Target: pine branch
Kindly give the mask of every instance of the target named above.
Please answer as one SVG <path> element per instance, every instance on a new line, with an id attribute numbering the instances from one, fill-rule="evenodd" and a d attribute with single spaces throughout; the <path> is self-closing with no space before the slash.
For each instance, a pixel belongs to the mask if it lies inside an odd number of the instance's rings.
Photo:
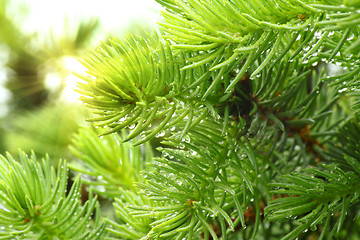
<path id="1" fill-rule="evenodd" d="M 6 192 L 4 209 L 0 209 L 0 221 L 10 221 L 16 231 L 0 230 L 0 235 L 23 234 L 27 237 L 94 238 L 110 234 L 109 239 L 237 239 L 241 234 L 243 239 L 258 239 L 260 235 L 291 240 L 308 233 L 308 229 L 318 231 L 320 239 L 340 236 L 342 229 L 350 232 L 349 225 L 359 208 L 359 179 L 358 144 L 359 126 L 351 107 L 356 110 L 359 105 L 359 0 L 353 0 L 289 0 L 285 1 L 241 0 L 158 0 L 165 8 L 159 34 L 150 34 L 144 37 L 128 35 L 126 40 L 113 39 L 89 53 L 83 62 L 88 69 L 88 74 L 80 85 L 81 100 L 98 115 L 87 120 L 105 129 L 100 139 L 96 130 L 83 128 L 74 138 L 72 150 L 81 163 L 71 165 L 72 169 L 83 173 L 89 180 L 83 181 L 99 194 L 113 199 L 117 219 L 106 219 L 109 224 L 104 233 L 105 224 L 96 216 L 92 227 L 89 217 L 98 206 L 93 194 L 85 205 L 81 206 L 78 198 L 80 182 L 77 178 L 69 194 L 65 195 L 66 170 L 60 165 L 57 175 L 44 162 L 42 167 L 22 155 L 23 168 L 12 160 L 2 159 L 5 165 L 0 167 L 2 190 Z M 160 139 L 159 155 L 151 160 L 152 155 L 149 146 Z M 341 68 L 333 75 L 330 68 L 337 65 Z M 286 221 L 281 227 L 272 221 Z M 267 219 L 263 218 L 264 207 Z"/>
<path id="2" fill-rule="evenodd" d="M 67 167 L 65 162 L 59 162 L 57 174 L 51 166 L 48 158 L 38 163 L 34 154 L 29 158 L 25 153 L 19 152 L 20 162 L 15 161 L 8 153 L 7 158 L 0 156 L 0 187 L 1 195 L 0 224 L 1 226 L 0 235 L 2 239 L 26 238 L 29 239 L 100 239 L 106 235 L 105 228 L 105 224 L 101 222 L 98 216 L 99 207 L 96 198 L 91 197 L 83 206 L 80 200 L 80 178 L 77 177 L 69 192 L 66 195 L 67 175 Z M 95 221 L 91 220 L 94 210 L 96 213 Z"/>
<path id="3" fill-rule="evenodd" d="M 93 77 L 83 77 L 87 83 L 79 84 L 82 89 L 78 91 L 86 96 L 81 98 L 89 107 L 99 109 L 96 113 L 102 115 L 88 121 L 99 122 L 97 126 L 106 126 L 111 128 L 105 134 L 117 132 L 126 127 L 133 130 L 123 141 L 129 141 L 142 133 L 141 139 L 134 145 L 138 145 L 154 137 L 188 116 L 198 115 L 200 111 L 195 108 L 201 103 L 193 105 L 195 109 L 191 112 L 185 108 L 193 104 L 192 99 L 197 96 L 198 90 L 185 99 L 177 96 L 186 91 L 189 84 L 194 81 L 194 73 L 180 72 L 179 62 L 185 62 L 183 55 L 173 56 L 168 44 L 160 40 L 155 34 L 144 39 L 136 39 L 132 36 L 128 36 L 128 40 L 124 42 L 115 39 L 111 41 L 111 46 L 104 43 L 100 48 L 89 56 L 84 63 Z M 203 74 L 201 70 L 198 74 Z"/>
<path id="4" fill-rule="evenodd" d="M 287 52 L 291 52 L 290 61 L 300 54 L 304 55 L 302 62 L 306 64 L 314 64 L 323 59 L 339 61 L 335 57 L 346 44 L 344 54 L 348 61 L 343 61 L 351 64 L 348 58 L 352 58 L 353 62 L 357 60 L 359 51 L 352 51 L 358 48 L 358 31 L 359 19 L 357 3 L 348 2 L 340 7 L 341 1 L 324 1 L 320 2 L 310 1 L 281 1 L 277 2 L 261 1 L 249 1 L 245 3 L 238 1 L 231 2 L 227 1 L 165 1 L 159 0 L 158 2 L 168 9 L 163 14 L 165 23 L 160 23 L 166 39 L 169 39 L 175 43 L 174 48 L 194 53 L 198 52 L 200 56 L 190 60 L 191 63 L 182 69 L 194 68 L 200 65 L 207 64 L 212 65 L 210 71 L 227 66 L 230 70 L 236 68 L 240 63 L 245 62 L 241 67 L 237 76 L 228 83 L 221 81 L 225 84 L 225 92 L 232 91 L 237 83 L 250 66 L 258 66 L 250 72 L 250 78 L 255 78 L 266 65 L 278 62 Z M 335 45 L 330 51 L 322 52 L 322 48 L 327 47 L 330 41 Z M 294 42 L 300 40 L 298 46 L 292 49 Z M 285 39 L 291 39 L 288 45 L 284 45 Z M 259 59 L 260 54 L 266 56 Z M 334 36 L 334 30 L 338 31 Z"/>
<path id="5" fill-rule="evenodd" d="M 290 195 L 290 197 L 274 199 L 265 210 L 269 221 L 300 218 L 296 221 L 300 224 L 295 229 L 281 239 L 295 239 L 302 233 L 308 231 L 309 227 L 314 232 L 319 224 L 324 224 L 321 234 L 318 239 L 330 239 L 342 229 L 346 219 L 353 221 L 352 217 L 358 218 L 349 211 L 357 212 L 359 208 L 358 197 L 360 193 L 360 188 L 357 186 L 360 179 L 360 167 L 358 151 L 358 145 L 360 130 L 357 119 L 353 119 L 345 124 L 340 130 L 338 137 L 343 146 L 333 146 L 332 150 L 328 153 L 331 161 L 336 164 L 323 165 L 319 168 L 307 168 L 301 173 L 294 173 L 281 177 L 281 182 L 272 183 L 273 190 L 272 194 Z M 347 136 L 346 140 L 343 138 L 345 131 Z M 331 223 L 333 218 L 335 223 Z M 349 135 L 349 132 L 354 133 Z"/>
<path id="6" fill-rule="evenodd" d="M 144 206 L 142 200 L 140 204 L 135 199 L 140 197 L 133 196 L 126 202 L 117 200 L 116 207 L 122 220 L 129 224 L 142 220 L 150 222 L 151 229 L 148 233 L 144 232 L 144 239 L 177 239 L 198 237 L 202 234 L 211 235 L 213 239 L 217 239 L 221 236 L 225 238 L 238 227 L 246 228 L 245 209 L 258 195 L 254 182 L 257 170 L 254 153 L 250 145 L 245 144 L 240 148 L 228 139 L 222 136 L 220 124 L 213 122 L 205 121 L 190 129 L 188 135 L 182 140 L 176 137 L 170 139 L 163 143 L 170 147 L 159 149 L 162 153 L 162 158 L 154 158 L 152 164 L 157 171 L 145 172 L 146 182 L 136 184 L 146 194 L 150 201 Z M 114 228 L 119 236 L 127 236 L 127 239 L 136 239 L 139 235 L 128 236 L 122 224 Z M 220 233 L 216 233 L 213 227 L 219 225 Z M 260 211 L 255 218 L 260 219 Z M 258 229 L 254 227 L 254 235 Z M 129 213 L 133 218 L 128 218 Z"/>
<path id="7" fill-rule="evenodd" d="M 145 146 L 146 157 L 143 157 L 140 147 L 131 147 L 130 143 L 121 143 L 121 139 L 120 135 L 116 134 L 107 135 L 99 138 L 96 130 L 91 128 L 82 128 L 77 135 L 74 136 L 71 151 L 81 162 L 74 163 L 70 164 L 70 168 L 78 172 L 80 172 L 92 177 L 88 180 L 83 180 L 83 183 L 92 186 L 93 191 L 101 195 L 108 197 L 112 197 L 121 195 L 122 188 L 127 189 L 134 190 L 134 183 L 143 181 L 140 172 L 145 169 L 144 162 L 148 162 L 152 157 L 152 151 L 149 145 Z M 126 136 L 123 131 L 123 136 Z"/>

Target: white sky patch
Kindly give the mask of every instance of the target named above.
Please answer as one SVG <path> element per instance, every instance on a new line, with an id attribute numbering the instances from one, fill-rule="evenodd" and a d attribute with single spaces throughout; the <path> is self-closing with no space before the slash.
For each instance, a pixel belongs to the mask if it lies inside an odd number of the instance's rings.
<path id="1" fill-rule="evenodd" d="M 70 26 L 72 21 L 77 22 L 81 19 L 89 19 L 92 17 L 99 17 L 101 25 L 101 35 L 116 35 L 116 33 L 128 25 L 131 20 L 142 21 L 145 23 L 153 22 L 154 24 L 158 20 L 160 16 L 159 12 L 161 8 L 155 1 L 147 0 L 71 0 L 27 0 L 26 4 L 31 7 L 31 13 L 24 23 L 24 28 L 31 32 L 46 31 L 51 28 L 54 33 L 60 33 L 63 31 L 65 18 L 69 18 Z"/>

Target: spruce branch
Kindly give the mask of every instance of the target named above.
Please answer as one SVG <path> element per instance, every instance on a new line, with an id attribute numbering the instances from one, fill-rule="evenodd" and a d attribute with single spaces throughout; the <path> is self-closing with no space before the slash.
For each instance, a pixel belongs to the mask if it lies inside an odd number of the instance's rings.
<path id="1" fill-rule="evenodd" d="M 93 129 L 83 129 L 74 137 L 72 152 L 83 163 L 71 165 L 72 169 L 80 172 L 91 180 L 83 180 L 98 194 L 113 198 L 117 219 L 107 219 L 109 239 L 235 239 L 241 235 L 245 239 L 256 239 L 263 233 L 285 239 L 294 239 L 322 225 L 321 240 L 329 231 L 328 238 L 339 235 L 348 223 L 347 214 L 352 215 L 351 210 L 358 210 L 359 182 L 358 142 L 359 128 L 356 118 L 347 122 L 354 115 L 348 106 L 358 107 L 359 48 L 359 0 L 312 1 L 308 0 L 268 1 L 260 0 L 234 1 L 216 0 L 158 0 L 165 8 L 159 34 L 150 34 L 144 37 L 128 35 L 126 40 L 113 39 L 89 53 L 83 62 L 88 69 L 88 74 L 80 85 L 81 100 L 98 115 L 87 120 L 106 129 L 101 139 Z M 152 159 L 148 145 L 142 149 L 148 153 L 144 158 L 140 145 L 152 143 L 158 136 L 163 140 L 158 150 L 161 155 Z M 69 204 L 63 207 L 64 213 L 57 213 L 60 217 L 82 206 Z M 342 68 L 339 72 L 329 75 L 333 63 Z M 77 193 L 80 183 L 77 179 L 69 196 Z M 271 222 L 285 219 L 284 228 Z M 59 222 L 75 223 L 69 215 Z M 93 211 L 96 201 L 91 197 L 88 204 Z M 99 224 L 94 229 L 104 229 L 105 224 Z M 31 202 L 25 198 L 24 204 L 31 207 Z M 57 180 L 52 176 L 53 186 Z M 268 218 L 263 217 L 264 208 Z M 268 227 L 263 221 L 270 221 Z"/>
<path id="2" fill-rule="evenodd" d="M 89 76 L 83 77 L 86 83 L 81 83 L 78 91 L 84 95 L 81 99 L 91 108 L 99 109 L 95 112 L 101 116 L 89 119 L 89 121 L 97 122 L 97 126 L 103 126 L 111 128 L 105 134 L 117 132 L 127 127 L 133 131 L 123 140 L 128 141 L 141 134 L 141 139 L 134 145 L 138 145 L 154 137 L 188 116 L 199 115 L 202 111 L 196 108 L 200 105 L 192 100 L 198 96 L 201 87 L 196 86 L 197 92 L 187 88 L 192 83 L 195 76 L 206 75 L 202 69 L 196 73 L 180 72 L 179 66 L 181 62 L 185 62 L 185 55 L 173 55 L 167 43 L 159 39 L 158 35 L 149 36 L 144 39 L 136 39 L 130 35 L 125 42 L 115 39 L 111 40 L 111 45 L 103 44 L 84 61 L 84 65 L 89 69 Z M 190 92 L 189 97 L 183 98 L 180 94 L 186 91 Z M 187 109 L 192 104 L 191 111 Z"/>
<path id="3" fill-rule="evenodd" d="M 2 201 L 0 211 L 0 235 L 2 239 L 12 239 L 16 238 L 39 239 L 100 239 L 106 235 L 104 222 L 103 224 L 98 216 L 99 207 L 96 198 L 91 197 L 83 206 L 80 200 L 80 178 L 77 177 L 68 194 L 66 193 L 67 181 L 67 167 L 66 162 L 59 162 L 57 173 L 52 167 L 48 158 L 38 162 L 34 153 L 30 158 L 23 152 L 19 152 L 19 162 L 15 161 L 9 153 L 6 158 L 1 156 L 0 173 L 1 177 L 0 186 L 1 193 L 0 197 Z M 96 214 L 95 221 L 91 219 L 95 210 Z"/>
<path id="4" fill-rule="evenodd" d="M 123 239 L 140 239 L 148 233 L 151 229 L 150 225 L 154 220 L 150 214 L 146 214 L 143 216 L 139 212 L 133 214 L 132 215 L 133 211 L 132 207 L 136 207 L 149 208 L 149 206 L 156 205 L 145 196 L 136 193 L 131 191 L 119 190 L 122 191 L 121 197 L 116 198 L 114 204 L 114 208 L 116 212 L 118 217 L 121 221 L 121 224 L 117 223 L 112 220 L 106 220 L 110 223 L 107 229 L 113 236 L 120 237 Z"/>
<path id="5" fill-rule="evenodd" d="M 315 169 L 306 169 L 303 174 L 299 173 L 295 173 L 282 177 L 282 182 L 270 184 L 275 188 L 272 192 L 275 194 L 290 194 L 289 198 L 280 198 L 273 200 L 269 206 L 265 210 L 268 215 L 268 220 L 270 221 L 294 218 L 300 218 L 296 221 L 300 224 L 295 229 L 281 239 L 293 239 L 297 237 L 302 233 L 308 231 L 309 227 L 313 231 L 317 230 L 317 225 L 321 223 L 325 223 L 322 233 L 318 239 L 322 239 L 326 236 L 327 239 L 331 239 L 334 234 L 339 233 L 351 206 L 353 210 L 358 204 L 359 189 L 357 185 L 359 181 L 358 169 L 354 170 L 358 173 L 350 172 L 345 172 L 335 165 L 324 165 L 325 170 Z M 329 225 L 330 219 L 336 212 L 341 216 L 336 218 L 336 223 L 332 226 Z M 358 161 L 346 155 L 345 159 L 350 162 L 358 162 Z"/>
<path id="6" fill-rule="evenodd" d="M 193 53 L 198 52 L 200 56 L 188 59 L 189 63 L 183 69 L 195 68 L 201 65 L 211 65 L 210 71 L 227 66 L 229 70 L 236 68 L 239 64 L 243 63 L 239 70 L 239 74 L 229 82 L 220 81 L 225 84 L 225 92 L 231 92 L 250 66 L 256 66 L 250 73 L 250 78 L 255 78 L 268 63 L 277 63 L 287 52 L 291 52 L 290 61 L 300 54 L 304 55 L 302 62 L 314 64 L 322 59 L 333 60 L 335 55 L 346 45 L 344 53 L 354 52 L 355 56 L 359 52 L 351 51 L 358 48 L 357 30 L 359 15 L 356 2 L 340 6 L 341 1 L 282 1 L 278 2 L 266 1 L 249 1 L 245 2 L 237 1 L 178 1 L 174 0 L 168 1 L 157 0 L 168 10 L 163 12 L 165 22 L 159 24 L 164 32 L 164 38 L 176 43 L 171 47 Z M 330 41 L 336 46 L 330 50 L 319 54 L 324 47 L 328 46 Z M 297 39 L 301 40 L 299 46 L 293 45 Z M 353 54 L 348 54 L 345 56 L 352 58 Z M 339 31 L 334 36 L 334 30 Z M 290 39 L 289 44 L 283 44 Z M 266 55 L 263 59 L 259 55 Z"/>
<path id="7" fill-rule="evenodd" d="M 265 210 L 269 221 L 289 219 L 297 219 L 298 225 L 295 229 L 281 239 L 293 239 L 310 229 L 314 232 L 319 224 L 325 224 L 319 239 L 330 239 L 342 229 L 345 221 L 348 221 L 358 217 L 349 211 L 350 207 L 353 212 L 357 212 L 359 207 L 358 197 L 360 193 L 358 185 L 360 175 L 360 169 L 358 145 L 360 130 L 356 117 L 345 123 L 339 130 L 337 137 L 339 144 L 335 145 L 328 153 L 331 164 L 323 165 L 317 168 L 309 168 L 305 169 L 300 173 L 292 173 L 281 177 L 281 181 L 270 184 L 273 188 L 272 193 L 283 195 L 290 195 L 290 197 L 274 199 Z M 331 223 L 331 219 L 335 219 L 335 223 Z M 345 131 L 348 138 L 344 139 Z M 352 134 L 347 134 L 352 131 Z"/>
<path id="8" fill-rule="evenodd" d="M 144 233 L 144 239 L 180 239 L 184 237 L 191 239 L 201 235 L 210 236 L 214 239 L 225 238 L 239 227 L 246 228 L 245 210 L 250 203 L 259 197 L 256 182 L 257 165 L 254 151 L 249 143 L 239 146 L 221 134 L 221 124 L 204 120 L 203 122 L 189 129 L 188 133 L 182 140 L 175 136 L 162 143 L 168 147 L 159 149 L 162 153 L 162 157 L 153 159 L 154 171 L 147 171 L 143 174 L 146 181 L 136 185 L 146 194 L 147 204 L 143 205 L 144 197 L 140 203 L 136 201 L 133 196 L 131 201 L 126 202 L 117 200 L 116 207 L 122 220 L 129 224 L 134 221 L 145 220 L 150 221 L 150 231 Z M 113 228 L 119 236 L 127 235 L 123 224 Z M 257 210 L 256 217 L 257 221 L 253 229 L 253 235 L 256 234 L 261 212 Z M 219 226 L 220 233 L 215 233 L 214 226 Z M 126 218 L 130 214 L 132 218 Z M 128 235 L 128 239 L 134 239 Z"/>
<path id="9" fill-rule="evenodd" d="M 72 152 L 82 162 L 73 163 L 69 164 L 69 168 L 92 177 L 88 180 L 83 180 L 83 183 L 92 186 L 92 190 L 103 196 L 109 197 L 120 196 L 122 189 L 127 189 L 134 190 L 134 182 L 142 182 L 142 177 L 139 173 L 145 169 L 144 163 L 150 161 L 152 157 L 152 151 L 149 145 L 146 145 L 145 150 L 146 155 L 144 158 L 140 147 L 131 147 L 130 143 L 122 143 L 121 135 L 115 134 L 107 135 L 99 138 L 97 131 L 95 129 L 87 127 L 79 129 L 79 133 L 74 136 L 73 143 L 70 147 Z M 123 131 L 123 137 L 125 134 Z"/>

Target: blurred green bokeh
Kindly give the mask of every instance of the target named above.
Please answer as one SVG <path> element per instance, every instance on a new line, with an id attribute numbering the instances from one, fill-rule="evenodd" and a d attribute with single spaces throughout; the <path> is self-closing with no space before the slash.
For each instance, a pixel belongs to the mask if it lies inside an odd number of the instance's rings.
<path id="1" fill-rule="evenodd" d="M 31 152 L 32 150 L 40 157 L 49 154 L 54 159 L 65 158 L 69 158 L 69 151 L 68 146 L 71 142 L 72 136 L 78 129 L 84 118 L 83 110 L 80 106 L 73 104 L 58 104 L 56 105 L 50 105 L 31 111 L 24 111 L 22 114 L 14 115 L 13 121 L 7 123 L 6 127 L 7 131 L 4 137 L 4 145 L 6 150 L 15 155 L 20 147 L 24 152 Z"/>
<path id="2" fill-rule="evenodd" d="M 95 16 L 83 16 L 87 11 L 79 8 L 81 2 L 94 6 L 102 4 L 94 1 L 54 1 L 50 4 L 57 6 L 64 4 L 73 4 L 74 8 L 65 10 L 62 19 L 56 19 L 57 22 L 62 22 L 62 26 L 58 28 L 49 28 L 44 30 L 43 25 L 53 20 L 49 15 L 51 11 L 46 8 L 47 1 L 44 7 L 44 15 L 37 17 L 42 26 L 31 25 L 29 31 L 29 24 L 39 10 L 32 7 L 41 4 L 41 1 L 9 0 L 0 0 L 0 93 L 4 92 L 0 98 L 0 153 L 4 154 L 6 150 L 16 155 L 19 147 L 26 152 L 34 151 L 39 157 L 48 154 L 55 159 L 64 158 L 71 159 L 68 147 L 73 135 L 83 123 L 85 117 L 84 110 L 76 101 L 65 94 L 67 89 L 70 81 L 78 81 L 73 72 L 79 70 L 67 65 L 66 60 L 79 64 L 76 59 L 84 55 L 88 49 L 97 45 L 100 38 L 105 41 L 109 36 L 99 14 Z M 111 33 L 121 38 L 124 32 L 131 32 L 140 34 L 153 27 L 150 21 L 141 20 L 135 21 L 128 21 L 126 25 L 119 27 L 119 31 Z M 70 11 L 74 14 L 76 6 L 80 12 L 77 17 L 67 15 Z M 119 16 L 114 16 L 113 25 L 119 20 Z M 105 2 L 116 4 L 115 0 L 110 0 Z M 107 6 L 108 10 L 114 7 Z M 70 82 L 74 86 L 75 82 Z M 6 95 L 10 96 L 6 100 Z"/>

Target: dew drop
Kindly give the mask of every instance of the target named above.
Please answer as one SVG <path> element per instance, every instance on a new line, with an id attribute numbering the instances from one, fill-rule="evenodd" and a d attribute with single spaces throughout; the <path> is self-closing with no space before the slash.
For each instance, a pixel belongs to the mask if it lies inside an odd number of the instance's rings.
<path id="1" fill-rule="evenodd" d="M 316 231 L 317 230 L 317 226 L 315 225 L 311 225 L 313 226 L 310 226 L 311 231 Z"/>
<path id="2" fill-rule="evenodd" d="M 159 133 L 155 136 L 157 137 L 161 137 L 165 136 L 165 131 L 163 131 Z"/>
<path id="3" fill-rule="evenodd" d="M 349 41 L 353 39 L 354 38 L 354 34 L 352 34 L 348 39 L 347 37 L 347 41 Z"/>
<path id="4" fill-rule="evenodd" d="M 314 35 L 317 39 L 321 38 L 322 34 L 322 31 L 318 31 L 314 33 Z"/>
<path id="5" fill-rule="evenodd" d="M 340 93 L 344 92 L 348 90 L 348 88 L 344 88 L 337 91 Z"/>
<path id="6" fill-rule="evenodd" d="M 302 49 L 307 52 L 308 50 L 309 52 L 310 46 L 307 46 Z"/>

